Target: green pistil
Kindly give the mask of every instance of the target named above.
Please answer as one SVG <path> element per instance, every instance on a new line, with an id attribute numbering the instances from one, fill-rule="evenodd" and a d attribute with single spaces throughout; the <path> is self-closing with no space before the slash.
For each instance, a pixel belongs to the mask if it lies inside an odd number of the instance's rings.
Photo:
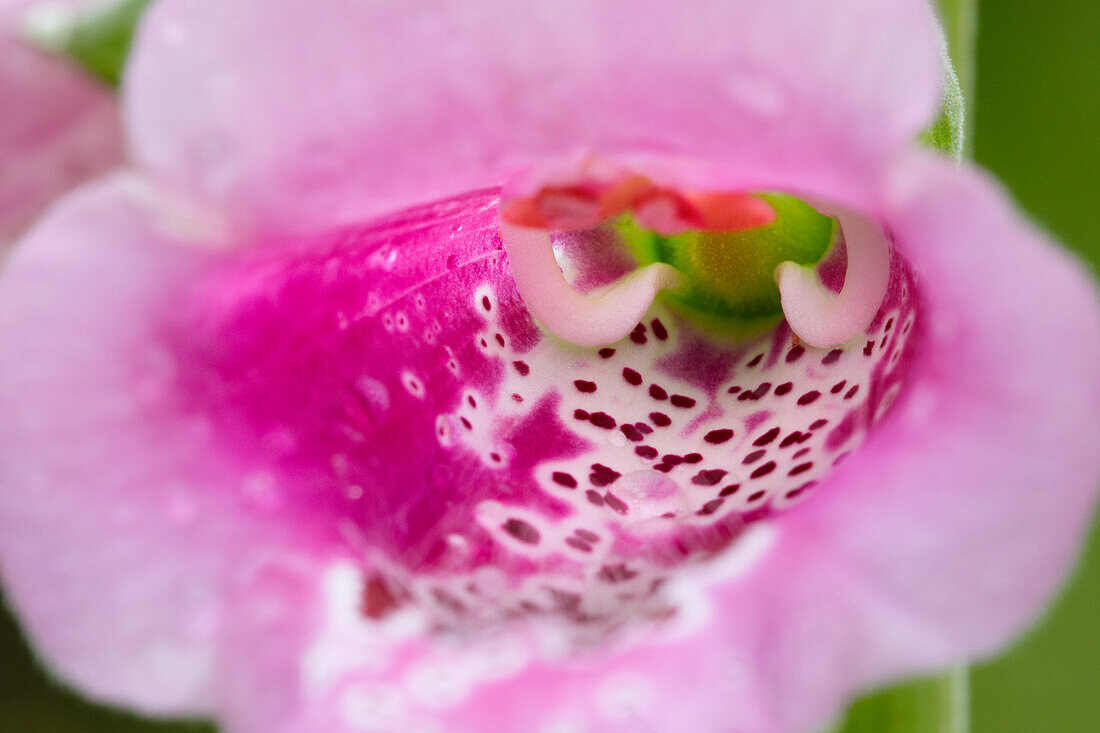
<path id="1" fill-rule="evenodd" d="M 775 208 L 776 218 L 772 224 L 747 230 L 726 232 L 690 231 L 666 237 L 640 228 L 631 215 L 621 216 L 614 225 L 642 266 L 662 262 L 672 265 L 684 276 L 686 286 L 662 296 L 670 306 L 710 328 L 736 335 L 748 335 L 774 325 L 782 316 L 779 290 L 774 278 L 775 268 L 783 262 L 792 261 L 802 265 L 812 265 L 821 261 L 830 250 L 836 229 L 836 220 L 822 215 L 806 203 L 786 194 L 762 193 L 757 195 Z"/>

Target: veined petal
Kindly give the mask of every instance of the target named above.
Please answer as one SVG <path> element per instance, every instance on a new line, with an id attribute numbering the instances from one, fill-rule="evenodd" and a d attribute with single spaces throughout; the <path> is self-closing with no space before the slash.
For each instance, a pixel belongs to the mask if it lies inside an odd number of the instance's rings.
<path id="1" fill-rule="evenodd" d="M 682 190 L 760 190 L 783 176 L 817 188 L 858 188 L 933 116 L 941 77 L 933 20 L 925 2 L 860 0 L 824 6 L 814 0 L 716 0 L 685 5 L 665 0 L 626 2 L 579 0 L 542 4 L 482 1 L 397 3 L 338 0 L 321 12 L 304 0 L 272 4 L 258 0 L 166 1 L 154 6 L 140 31 L 126 82 L 126 113 L 134 159 L 158 176 L 197 196 L 230 207 L 246 226 L 301 230 L 351 220 L 513 180 L 539 181 L 565 161 L 603 155 Z"/>

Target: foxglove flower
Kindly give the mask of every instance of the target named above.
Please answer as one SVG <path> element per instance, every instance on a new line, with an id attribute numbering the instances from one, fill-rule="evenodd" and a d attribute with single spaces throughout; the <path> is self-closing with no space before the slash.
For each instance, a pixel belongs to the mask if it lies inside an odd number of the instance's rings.
<path id="1" fill-rule="evenodd" d="M 77 184 L 119 165 L 122 160 L 122 131 L 111 91 L 78 69 L 32 46 L 28 24 L 35 4 L 27 0 L 0 0 L 0 141 L 0 245 L 20 233 L 49 202 Z M 87 0 L 69 0 L 51 5 L 55 13 L 89 4 Z"/>
<path id="2" fill-rule="evenodd" d="M 58 675 L 93 697 L 152 713 L 212 715 L 229 731 L 806 731 L 824 725 L 846 699 L 865 687 L 995 651 L 1037 614 L 1064 577 L 1091 511 L 1097 482 L 1098 306 L 1088 276 L 1020 219 L 983 175 L 915 146 L 938 108 L 943 71 L 935 24 L 923 2 L 698 2 L 416 3 L 223 0 L 164 0 L 143 21 L 123 92 L 134 170 L 73 194 L 23 240 L 0 279 L 0 569 L 34 645 Z"/>

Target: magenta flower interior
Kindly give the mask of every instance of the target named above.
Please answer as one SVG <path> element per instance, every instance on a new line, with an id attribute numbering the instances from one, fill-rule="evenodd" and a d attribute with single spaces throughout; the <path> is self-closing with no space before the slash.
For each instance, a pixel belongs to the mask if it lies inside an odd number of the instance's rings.
<path id="1" fill-rule="evenodd" d="M 0 578 L 29 637 L 51 672 L 89 697 L 153 715 L 210 717 L 229 733 L 341 731 L 798 733 L 824 730 L 859 692 L 993 654 L 1029 626 L 1068 573 L 1095 499 L 1100 316 L 1094 284 L 1079 265 L 1025 221 L 986 174 L 918 143 L 939 112 L 948 69 L 936 16 L 923 2 L 702 2 L 420 3 L 227 0 L 159 0 L 143 16 L 120 92 L 128 155 L 121 168 L 57 200 L 11 249 L 0 276 Z"/>

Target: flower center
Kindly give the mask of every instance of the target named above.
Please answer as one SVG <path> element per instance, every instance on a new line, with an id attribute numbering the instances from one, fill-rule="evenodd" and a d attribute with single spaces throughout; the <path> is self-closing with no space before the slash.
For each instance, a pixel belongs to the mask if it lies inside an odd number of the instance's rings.
<path id="1" fill-rule="evenodd" d="M 625 176 L 612 184 L 593 182 L 567 187 L 545 187 L 533 196 L 505 203 L 502 213 L 502 233 L 519 290 L 536 319 L 551 333 L 580 346 L 601 346 L 622 338 L 661 291 L 670 291 L 669 300 L 704 326 L 728 333 L 750 336 L 775 325 L 784 314 L 794 333 L 806 343 L 823 348 L 840 347 L 864 330 L 877 312 L 885 294 L 890 272 L 890 246 L 879 226 L 851 212 L 837 210 L 835 220 L 792 196 L 774 193 L 747 194 L 679 192 L 660 188 L 640 176 Z M 589 229 L 610 222 L 632 248 L 641 267 L 593 297 L 582 297 L 563 280 L 553 255 L 550 231 Z M 849 270 L 840 293 L 833 293 L 818 279 L 815 268 L 839 237 L 847 243 Z"/>
<path id="2" fill-rule="evenodd" d="M 725 332 L 742 332 L 756 324 L 765 328 L 775 327 L 782 316 L 780 293 L 774 274 L 777 267 L 785 262 L 816 266 L 832 248 L 836 226 L 835 222 L 794 197 L 780 194 L 759 194 L 756 200 L 767 205 L 773 213 L 768 223 L 738 230 L 688 230 L 668 235 L 642 228 L 635 216 L 623 213 L 613 225 L 631 249 L 641 266 L 662 262 L 671 265 L 683 276 L 683 286 L 665 294 L 675 309 L 713 330 Z"/>

